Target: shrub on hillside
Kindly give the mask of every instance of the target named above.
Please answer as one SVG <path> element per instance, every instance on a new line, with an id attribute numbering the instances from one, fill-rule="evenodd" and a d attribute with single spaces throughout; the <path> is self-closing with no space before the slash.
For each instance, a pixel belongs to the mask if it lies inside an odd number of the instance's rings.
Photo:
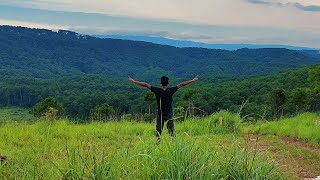
<path id="1" fill-rule="evenodd" d="M 220 113 L 216 113 L 211 115 L 210 120 L 211 118 L 210 125 L 210 132 L 218 133 L 233 132 L 238 132 L 241 121 L 241 119 L 239 115 L 237 114 L 233 114 L 229 112 L 225 111 L 221 111 Z"/>
<path id="2" fill-rule="evenodd" d="M 121 120 L 128 121 L 134 120 L 134 116 L 131 114 L 124 114 L 121 116 Z"/>
<path id="3" fill-rule="evenodd" d="M 36 104 L 32 110 L 31 109 L 32 114 L 33 114 L 38 117 L 42 117 L 55 118 L 60 115 L 63 114 L 63 109 L 61 105 L 52 97 L 49 97 Z"/>
<path id="4" fill-rule="evenodd" d="M 96 120 L 100 120 L 105 121 L 111 118 L 115 113 L 115 111 L 112 106 L 111 107 L 108 103 L 104 103 L 104 104 L 96 106 L 96 107 L 92 109 L 92 117 Z"/>

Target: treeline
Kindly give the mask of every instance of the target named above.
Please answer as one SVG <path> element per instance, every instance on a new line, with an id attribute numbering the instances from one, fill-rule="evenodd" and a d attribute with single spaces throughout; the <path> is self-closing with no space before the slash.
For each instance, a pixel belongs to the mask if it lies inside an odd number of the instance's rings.
<path id="1" fill-rule="evenodd" d="M 241 109 L 241 114 L 246 120 L 267 119 L 277 119 L 283 116 L 289 116 L 308 111 L 311 112 L 315 112 L 320 111 L 320 65 L 308 68 L 304 68 L 283 72 L 278 74 L 270 75 L 262 77 L 246 78 L 242 80 L 238 80 L 217 84 L 211 82 L 207 84 L 203 82 L 200 89 L 193 97 L 195 106 L 210 112 L 224 110 L 228 110 L 232 112 L 239 112 Z"/>
<path id="2" fill-rule="evenodd" d="M 307 111 L 319 111 L 320 106 L 319 89 L 318 85 L 320 80 L 316 78 L 320 76 L 320 66 L 313 66 L 315 67 L 292 70 L 268 76 L 247 78 L 243 77 L 232 79 L 231 77 L 214 79 L 206 76 L 201 77 L 198 83 L 182 88 L 176 94 L 174 100 L 176 117 L 184 116 L 186 114 L 189 116 L 197 115 L 195 116 L 207 115 L 220 110 L 228 110 L 232 112 L 238 112 L 241 108 L 241 114 L 246 120 L 259 119 L 272 119 L 295 114 Z M 55 79 L 57 80 L 26 77 L 13 77 L 5 76 L 0 78 L 0 105 L 5 106 L 18 106 L 31 108 L 48 97 L 52 97 L 61 105 L 64 115 L 74 119 L 76 118 L 90 120 L 95 112 L 95 117 L 98 117 L 97 112 L 103 111 L 101 107 L 112 108 L 112 113 L 113 118 L 121 118 L 124 114 L 139 115 L 146 115 L 145 118 L 150 119 L 154 118 L 154 112 L 156 108 L 155 99 L 152 93 L 146 89 L 129 84 L 126 78 L 120 79 L 116 79 L 112 77 L 93 75 L 80 75 Z M 170 81 L 170 85 L 174 85 L 185 79 Z M 157 82 L 151 84 L 157 86 Z"/>

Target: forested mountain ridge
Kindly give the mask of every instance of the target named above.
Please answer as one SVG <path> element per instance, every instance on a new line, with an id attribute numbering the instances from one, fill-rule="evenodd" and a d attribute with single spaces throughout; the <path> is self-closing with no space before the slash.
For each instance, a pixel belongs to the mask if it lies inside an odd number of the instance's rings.
<path id="1" fill-rule="evenodd" d="M 307 110 L 314 111 L 318 110 L 320 99 L 317 95 L 318 91 L 309 91 L 310 83 L 308 79 L 308 67 L 295 70 L 285 70 L 294 67 L 300 67 L 319 63 L 320 59 L 316 51 L 297 51 L 285 49 L 242 49 L 234 51 L 193 48 L 179 48 L 149 43 L 123 40 L 101 39 L 62 30 L 57 32 L 46 30 L 18 27 L 0 26 L 0 106 L 16 106 L 32 108 L 37 103 L 49 97 L 54 97 L 64 110 L 64 115 L 73 118 L 89 119 L 96 108 L 106 104 L 110 105 L 114 110 L 115 116 L 119 117 L 125 113 L 140 114 L 148 114 L 154 112 L 155 102 L 148 90 L 128 83 L 126 76 L 130 75 L 140 80 L 148 82 L 155 86 L 159 85 L 159 77 L 165 74 L 169 76 L 171 86 L 199 74 L 201 81 L 180 90 L 175 97 L 175 106 L 182 111 L 186 111 L 191 103 L 202 111 L 194 112 L 198 115 L 208 114 L 224 109 L 234 112 L 238 111 L 243 103 L 248 101 L 243 111 L 243 115 L 256 114 L 266 117 L 272 117 L 274 112 L 269 94 L 279 87 L 288 99 L 288 103 L 281 110 L 287 109 L 285 113 L 289 115 Z M 247 77 L 263 75 L 281 71 L 285 72 L 261 77 Z M 295 105 L 304 104 L 303 108 Z M 304 102 L 305 97 L 311 100 Z"/>
<path id="2" fill-rule="evenodd" d="M 294 67 L 315 64 L 320 62 L 320 58 L 311 56 L 306 53 L 285 49 L 242 49 L 234 51 L 194 48 L 178 48 L 170 46 L 126 40 L 102 39 L 84 35 L 80 35 L 74 32 L 61 30 L 56 32 L 42 29 L 31 29 L 22 27 L 0 26 L 0 75 L 24 76 L 44 78 L 61 77 L 68 75 L 95 74 L 125 77 L 129 75 L 150 80 L 156 80 L 148 77 L 166 74 L 176 77 L 185 77 L 197 74 L 220 75 L 259 75 Z"/>

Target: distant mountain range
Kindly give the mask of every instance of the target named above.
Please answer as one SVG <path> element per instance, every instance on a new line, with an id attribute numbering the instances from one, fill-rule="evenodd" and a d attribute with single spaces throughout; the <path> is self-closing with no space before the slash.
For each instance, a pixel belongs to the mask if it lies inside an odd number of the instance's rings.
<path id="1" fill-rule="evenodd" d="M 283 48 L 241 49 L 232 51 L 219 49 L 192 48 L 179 48 L 171 46 L 137 41 L 113 39 L 108 38 L 104 39 L 85 35 L 81 35 L 75 32 L 60 30 L 58 32 L 42 29 L 33 29 L 21 27 L 4 26 L 0 26 L 0 76 L 24 76 L 42 78 L 53 78 L 86 74 L 105 75 L 113 77 L 117 77 L 126 78 L 128 75 L 151 81 L 156 77 L 163 75 L 180 78 L 191 77 L 197 74 L 202 75 L 207 75 L 211 77 L 218 76 L 254 76 L 277 72 L 290 68 L 306 66 L 320 63 L 320 57 L 318 51 L 312 50 L 296 51 Z"/>
<path id="2" fill-rule="evenodd" d="M 184 41 L 165 38 L 160 37 L 142 36 L 117 35 L 93 35 L 94 37 L 103 38 L 119 39 L 126 40 L 149 42 L 157 44 L 166 45 L 177 47 L 196 47 L 201 48 L 216 49 L 235 50 L 245 48 L 253 49 L 266 48 L 284 48 L 294 50 L 316 50 L 316 48 L 300 47 L 296 46 L 282 45 L 278 45 L 264 44 L 260 45 L 256 44 L 209 44 L 191 41 Z"/>
<path id="3" fill-rule="evenodd" d="M 241 49 L 230 51 L 231 50 L 198 48 L 191 47 L 183 48 L 138 41 L 113 39 L 107 38 L 103 39 L 64 30 L 54 31 L 43 29 L 33 29 L 22 27 L 0 26 L 0 106 L 17 106 L 30 108 L 47 97 L 54 97 L 64 108 L 65 115 L 70 118 L 91 119 L 92 110 L 103 103 L 107 103 L 114 109 L 118 117 L 124 113 L 143 113 L 148 111 L 148 104 L 143 100 L 147 89 L 135 86 L 127 82 L 128 76 L 147 82 L 155 86 L 159 86 L 159 76 L 168 75 L 172 86 L 180 82 L 194 77 L 194 75 L 199 75 L 201 80 L 197 84 L 181 89 L 175 99 L 175 104 L 184 107 L 185 101 L 183 97 L 190 92 L 194 92 L 192 100 L 197 108 L 209 113 L 226 109 L 237 113 L 243 102 L 248 102 L 245 109 L 240 113 L 244 116 L 255 114 L 266 114 L 266 108 L 270 107 L 269 96 L 273 89 L 279 87 L 289 90 L 296 88 L 307 87 L 307 68 L 280 73 L 291 68 L 305 67 L 320 63 L 320 54 L 314 50 L 293 50 L 282 48 Z M 254 76 L 266 75 L 271 73 L 278 74 L 259 78 Z M 295 106 L 291 107 L 296 111 Z"/>

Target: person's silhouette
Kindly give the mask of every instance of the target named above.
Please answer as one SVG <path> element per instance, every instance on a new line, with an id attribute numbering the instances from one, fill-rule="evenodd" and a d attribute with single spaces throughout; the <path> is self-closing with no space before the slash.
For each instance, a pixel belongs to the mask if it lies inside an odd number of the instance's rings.
<path id="1" fill-rule="evenodd" d="M 161 83 L 162 87 L 160 88 L 152 86 L 149 83 L 137 81 L 129 77 L 128 81 L 135 84 L 145 87 L 151 90 L 155 95 L 157 102 L 158 109 L 157 113 L 156 130 L 156 136 L 159 142 L 162 131 L 165 122 L 167 122 L 167 126 L 170 136 L 174 136 L 174 132 L 173 113 L 173 105 L 172 101 L 174 93 L 180 88 L 194 82 L 198 81 L 198 76 L 196 76 L 191 80 L 183 82 L 173 87 L 168 87 L 169 82 L 169 78 L 165 76 L 161 77 Z"/>

